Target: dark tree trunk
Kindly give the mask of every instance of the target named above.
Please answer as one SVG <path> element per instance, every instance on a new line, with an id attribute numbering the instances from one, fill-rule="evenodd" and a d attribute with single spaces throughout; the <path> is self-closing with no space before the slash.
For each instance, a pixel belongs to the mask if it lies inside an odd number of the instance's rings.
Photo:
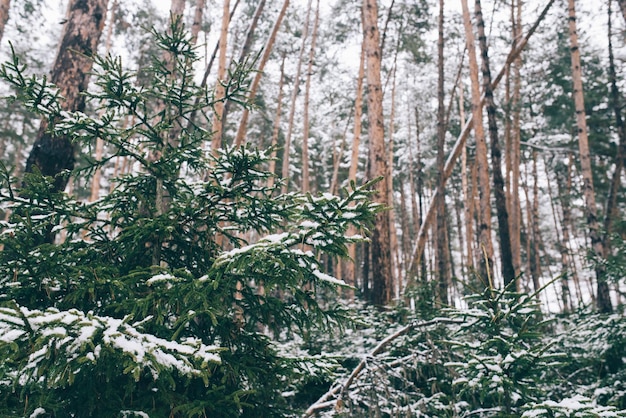
<path id="1" fill-rule="evenodd" d="M 64 99 L 61 105 L 64 110 L 71 111 L 85 111 L 85 99 L 81 93 L 87 90 L 88 83 L 93 61 L 91 57 L 96 51 L 99 40 L 105 24 L 108 0 L 71 0 L 68 6 L 67 19 L 62 36 L 58 54 L 52 70 L 51 81 L 58 87 L 60 94 Z M 42 122 L 34 144 L 26 163 L 25 171 L 29 173 L 37 171 L 46 176 L 54 177 L 54 187 L 56 191 L 64 191 L 69 178 L 66 174 L 74 168 L 75 158 L 73 145 L 68 137 L 62 136 L 53 136 L 48 130 L 49 126 L 46 120 Z"/>
<path id="2" fill-rule="evenodd" d="M 438 88 L 437 93 L 438 97 L 437 120 L 437 157 L 436 157 L 438 176 L 437 177 L 437 216 L 436 229 L 437 245 L 436 252 L 438 285 L 436 295 L 438 301 L 445 305 L 448 305 L 448 286 L 451 279 L 448 274 L 450 261 L 445 238 L 446 224 L 445 187 L 445 158 L 444 154 L 445 140 L 445 133 L 444 76 L 444 0 L 439 0 L 438 35 Z"/>
<path id="3" fill-rule="evenodd" d="M 505 286 L 507 286 L 515 280 L 515 271 L 513 263 L 506 196 L 504 189 L 504 180 L 502 172 L 502 159 L 498 132 L 496 110 L 491 83 L 491 73 L 486 35 L 480 0 L 476 0 L 475 5 L 475 13 L 477 21 L 479 46 L 482 58 L 482 64 L 483 86 L 488 119 L 488 126 L 492 164 L 492 174 L 496 207 L 501 255 L 501 267 Z"/>

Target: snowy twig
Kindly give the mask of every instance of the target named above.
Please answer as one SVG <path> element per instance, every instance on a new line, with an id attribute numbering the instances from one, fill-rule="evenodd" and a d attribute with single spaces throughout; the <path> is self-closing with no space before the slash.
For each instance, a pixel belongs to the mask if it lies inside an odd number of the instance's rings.
<path id="1" fill-rule="evenodd" d="M 382 352 L 391 342 L 415 329 L 438 324 L 463 323 L 462 319 L 440 318 L 435 318 L 431 320 L 420 322 L 414 322 L 408 325 L 383 339 L 371 352 L 364 356 L 360 362 L 350 374 L 344 384 L 334 384 L 331 388 L 306 410 L 304 417 L 308 417 L 314 414 L 316 411 L 324 409 L 333 405 L 340 405 L 342 400 L 346 395 L 351 385 L 365 367 L 366 367 L 368 359 L 374 357 Z M 339 394 L 337 400 L 329 400 L 334 396 Z"/>

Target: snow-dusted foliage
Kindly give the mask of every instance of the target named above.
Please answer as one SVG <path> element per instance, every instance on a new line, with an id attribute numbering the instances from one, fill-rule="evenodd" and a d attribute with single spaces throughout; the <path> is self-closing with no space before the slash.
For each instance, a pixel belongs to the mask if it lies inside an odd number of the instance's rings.
<path id="1" fill-rule="evenodd" d="M 123 68 L 120 58 L 96 57 L 95 90 L 87 95 L 91 105 L 100 108 L 98 115 L 62 111 L 54 87 L 45 85 L 45 79 L 25 76 L 25 69 L 16 58 L 3 66 L 0 75 L 18 91 L 15 98 L 50 120 L 54 134 L 68 136 L 85 152 L 85 163 L 70 175 L 87 179 L 97 170 L 110 170 L 110 192 L 90 203 L 52 189 L 53 180 L 31 172 L 20 182 L 2 165 L 0 172 L 0 204 L 9 217 L 0 226 L 0 416 L 184 417 L 284 416 L 289 406 L 283 395 L 306 369 L 324 368 L 319 357 L 286 355 L 269 338 L 284 333 L 298 336 L 317 328 L 331 330 L 343 319 L 344 309 L 319 299 L 318 290 L 331 291 L 346 284 L 327 273 L 321 259 L 347 256 L 346 245 L 361 240 L 379 207 L 368 200 L 370 184 L 342 190 L 341 196 L 325 195 L 279 194 L 281 181 L 271 182 L 267 168 L 271 152 L 247 147 L 225 147 L 214 152 L 202 149 L 212 139 L 205 123 L 211 119 L 212 94 L 193 82 L 191 64 L 196 57 L 181 26 L 175 21 L 167 35 L 154 33 L 157 43 L 167 53 L 155 56 L 151 67 L 141 69 L 147 83 L 139 88 L 136 74 Z M 249 70 L 240 66 L 231 73 L 226 87 L 228 100 L 243 100 Z M 111 153 L 97 161 L 88 151 L 98 137 Z M 346 236 L 351 225 L 358 233 Z"/>

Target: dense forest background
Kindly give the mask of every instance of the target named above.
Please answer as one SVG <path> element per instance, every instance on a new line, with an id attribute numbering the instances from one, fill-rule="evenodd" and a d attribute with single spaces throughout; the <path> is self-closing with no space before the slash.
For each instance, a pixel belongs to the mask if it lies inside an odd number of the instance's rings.
<path id="1" fill-rule="evenodd" d="M 0 1 L 1 100 L 0 105 L 0 246 L 0 416 L 246 416 L 593 417 L 626 416 L 626 328 L 623 316 L 626 270 L 624 169 L 626 146 L 624 118 L 626 1 L 418 0 L 171 0 L 12 0 Z"/>

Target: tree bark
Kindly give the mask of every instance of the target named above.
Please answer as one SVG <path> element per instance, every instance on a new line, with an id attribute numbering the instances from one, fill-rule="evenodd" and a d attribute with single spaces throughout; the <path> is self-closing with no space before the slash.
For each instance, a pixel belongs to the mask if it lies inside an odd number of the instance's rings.
<path id="1" fill-rule="evenodd" d="M 480 0 L 475 0 L 475 9 L 479 38 L 479 47 L 481 52 L 482 60 L 483 89 L 488 118 L 488 126 L 492 164 L 492 175 L 498 225 L 499 242 L 501 253 L 501 268 L 505 286 L 513 283 L 516 277 L 512 259 L 507 202 L 504 187 L 504 178 L 502 172 L 502 161 L 497 122 L 496 109 L 491 82 L 491 72 L 485 27 Z"/>
<path id="2" fill-rule="evenodd" d="M 2 40 L 4 32 L 4 30 L 9 18 L 9 13 L 11 0 L 0 0 L 0 41 Z"/>
<path id="3" fill-rule="evenodd" d="M 471 83 L 472 112 L 476 146 L 476 157 L 475 161 L 477 165 L 479 201 L 480 209 L 478 213 L 478 226 L 481 255 L 480 272 L 483 279 L 490 288 L 493 284 L 490 279 L 493 271 L 493 246 L 491 238 L 491 215 L 489 171 L 487 155 L 487 146 L 483 126 L 482 104 L 478 71 L 478 65 L 476 57 L 475 39 L 468 7 L 467 0 L 462 0 L 463 16 L 469 60 L 469 68 Z"/>
<path id="4" fill-rule="evenodd" d="M 520 157 L 521 113 L 520 105 L 521 91 L 521 72 L 522 60 L 520 55 L 512 62 L 513 76 L 513 90 L 512 99 L 510 107 L 513 113 L 510 154 L 511 168 L 510 197 L 510 219 L 511 249 L 514 272 L 516 278 L 520 277 L 522 264 L 521 259 L 521 209 L 519 193 L 519 187 L 521 156 Z M 521 37 L 521 14 L 522 0 L 516 0 L 517 10 L 512 5 L 513 33 L 513 43 L 517 44 Z M 516 289 L 519 290 L 519 283 L 516 283 Z"/>
<path id="5" fill-rule="evenodd" d="M 98 43 L 105 24 L 108 0 L 73 0 L 68 4 L 67 15 L 57 56 L 52 69 L 51 80 L 58 88 L 60 94 L 64 99 L 61 105 L 65 111 L 85 111 L 85 98 L 81 93 L 87 90 L 89 77 L 93 62 L 91 56 L 96 52 Z M 48 129 L 48 124 L 47 120 L 42 120 L 35 142 L 27 160 L 25 171 L 30 172 L 37 171 L 46 176 L 54 177 L 54 190 L 63 191 L 67 184 L 69 178 L 66 172 L 74 169 L 75 157 L 75 150 L 69 138 L 64 136 L 53 136 Z"/>
<path id="6" fill-rule="evenodd" d="M 575 105 L 578 136 L 580 165 L 583 178 L 583 194 L 585 201 L 585 213 L 593 252 L 597 258 L 595 267 L 597 291 L 597 308 L 600 312 L 608 313 L 613 311 L 605 269 L 602 263 L 605 255 L 604 246 L 600 235 L 593 181 L 586 120 L 580 59 L 580 52 L 576 24 L 576 17 L 575 0 L 568 0 L 569 31 L 571 58 Z"/>
<path id="7" fill-rule="evenodd" d="M 445 138 L 446 132 L 445 109 L 444 98 L 445 100 L 444 81 L 444 0 L 439 0 L 438 35 L 438 41 L 437 45 L 438 53 L 438 59 L 437 64 L 438 72 L 437 95 L 438 99 L 437 114 L 437 155 L 436 159 L 437 169 L 437 190 L 436 201 L 437 209 L 436 234 L 437 240 L 436 253 L 437 285 L 435 295 L 437 300 L 444 305 L 448 305 L 448 285 L 452 278 L 448 276 L 450 260 L 445 240 L 444 239 L 446 227 L 445 181 L 444 177 L 445 161 Z"/>
<path id="8" fill-rule="evenodd" d="M 369 126 L 368 130 L 370 151 L 370 167 L 369 171 L 370 179 L 388 175 L 387 158 L 385 147 L 383 107 L 382 108 L 383 96 L 381 81 L 381 62 L 380 35 L 378 27 L 378 6 L 376 0 L 363 0 L 363 23 L 364 45 L 366 57 L 367 100 L 368 120 Z M 372 264 L 372 285 L 371 302 L 380 306 L 389 304 L 392 299 L 392 285 L 391 252 L 389 242 L 390 227 L 388 213 L 378 213 L 371 240 Z M 388 207 L 388 184 L 385 179 L 375 184 L 376 190 L 374 200 L 383 206 Z"/>

